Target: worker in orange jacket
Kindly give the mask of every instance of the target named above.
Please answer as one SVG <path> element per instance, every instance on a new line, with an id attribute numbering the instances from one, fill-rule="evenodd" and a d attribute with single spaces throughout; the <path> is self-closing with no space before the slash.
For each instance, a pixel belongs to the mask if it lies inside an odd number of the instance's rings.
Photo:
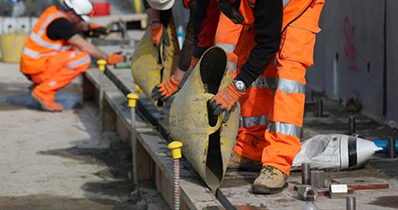
<path id="1" fill-rule="evenodd" d="M 239 130 L 238 138 L 231 161 L 239 164 L 253 162 L 261 162 L 262 168 L 258 178 L 254 181 L 252 189 L 254 193 L 268 194 L 281 192 L 287 185 L 287 179 L 294 158 L 301 148 L 299 139 L 302 127 L 305 98 L 305 70 L 313 64 L 313 54 L 316 36 L 319 31 L 318 22 L 325 0 L 243 0 L 239 1 L 219 0 L 202 0 L 197 6 L 195 21 L 195 27 L 196 37 L 192 60 L 198 60 L 204 51 L 213 45 L 219 17 L 220 10 L 235 23 L 244 25 L 235 52 L 238 56 L 238 74 L 232 83 L 213 97 L 210 102 L 215 115 L 223 115 L 223 121 L 227 121 L 228 114 L 236 105 L 239 100 L 241 106 L 242 126 Z"/>
<path id="2" fill-rule="evenodd" d="M 88 0 L 64 0 L 64 5 L 61 7 L 52 6 L 46 9 L 40 17 L 26 41 L 23 50 L 20 65 L 20 69 L 33 83 L 32 97 L 38 101 L 44 110 L 53 112 L 62 111 L 63 107 L 59 104 L 55 102 L 55 96 L 57 91 L 66 86 L 76 77 L 87 70 L 91 61 L 90 55 L 96 59 L 106 59 L 110 65 L 124 61 L 124 57 L 118 54 L 108 55 L 81 37 L 77 32 L 98 28 L 98 25 L 88 24 L 89 16 L 93 11 L 93 4 Z"/>

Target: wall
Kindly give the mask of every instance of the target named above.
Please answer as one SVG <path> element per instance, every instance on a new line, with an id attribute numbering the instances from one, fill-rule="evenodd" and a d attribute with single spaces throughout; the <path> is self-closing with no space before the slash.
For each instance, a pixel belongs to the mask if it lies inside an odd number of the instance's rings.
<path id="1" fill-rule="evenodd" d="M 393 0 L 389 0 L 387 10 L 385 0 L 373 1 L 375 0 L 326 0 L 320 23 L 320 27 L 324 30 L 318 35 L 315 53 L 315 65 L 308 70 L 307 78 L 309 86 L 319 91 L 323 91 L 328 97 L 346 100 L 350 98 L 358 98 L 362 103 L 364 113 L 376 118 L 384 119 L 386 113 L 390 113 L 388 118 L 398 121 L 398 108 L 396 108 L 397 100 L 394 100 L 394 87 L 387 83 L 388 90 L 387 94 L 388 104 L 384 103 L 384 70 L 387 69 L 390 84 L 393 75 L 397 78 L 392 68 L 397 65 L 391 61 L 386 65 L 385 60 L 385 48 L 390 56 L 398 55 L 398 49 L 397 45 L 388 49 L 384 47 L 390 45 L 386 42 L 397 42 L 395 37 L 385 38 L 385 15 L 398 10 L 398 4 Z M 397 19 L 397 14 L 390 14 L 391 18 L 387 15 L 390 25 L 394 25 Z M 387 31 L 392 32 L 392 28 Z"/>

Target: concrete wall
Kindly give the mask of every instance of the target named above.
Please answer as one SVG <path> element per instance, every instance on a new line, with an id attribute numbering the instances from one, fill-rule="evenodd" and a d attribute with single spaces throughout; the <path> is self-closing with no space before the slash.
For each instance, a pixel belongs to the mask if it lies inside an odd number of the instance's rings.
<path id="1" fill-rule="evenodd" d="M 389 29 L 387 35 L 387 53 L 388 63 L 387 68 L 388 76 L 387 93 L 388 105 L 383 102 L 384 83 L 383 81 L 385 65 L 385 16 L 387 13 L 387 25 L 396 25 L 398 14 L 393 14 L 398 8 L 398 2 L 391 0 L 387 0 L 387 6 L 388 10 L 386 12 L 386 0 L 381 0 L 377 1 L 371 0 L 326 0 L 320 23 L 320 27 L 324 30 L 318 35 L 315 53 L 315 64 L 312 68 L 308 70 L 307 78 L 309 86 L 317 90 L 325 92 L 327 96 L 345 101 L 350 98 L 358 98 L 362 103 L 364 113 L 383 120 L 387 111 L 389 119 L 393 119 L 398 121 L 398 99 L 396 91 L 398 84 L 391 84 L 394 79 L 392 77 L 398 78 L 398 74 L 393 68 L 398 65 L 398 61 L 392 61 L 394 57 L 398 56 L 397 36 L 392 33 L 397 27 Z"/>

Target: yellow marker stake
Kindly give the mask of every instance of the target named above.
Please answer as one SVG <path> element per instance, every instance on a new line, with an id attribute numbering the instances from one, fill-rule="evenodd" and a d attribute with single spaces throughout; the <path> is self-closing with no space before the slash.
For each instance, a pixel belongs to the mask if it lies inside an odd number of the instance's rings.
<path id="1" fill-rule="evenodd" d="M 100 75 L 100 94 L 99 99 L 100 123 L 100 127 L 102 131 L 103 129 L 103 95 L 104 97 L 103 82 L 104 72 L 106 68 L 107 61 L 102 59 L 101 59 L 97 61 L 98 67 L 99 65 Z"/>
<path id="2" fill-rule="evenodd" d="M 184 145 L 179 141 L 175 141 L 171 142 L 168 146 L 168 147 L 171 151 L 173 159 L 178 159 L 182 157 L 181 151 L 181 147 Z"/>
<path id="3" fill-rule="evenodd" d="M 101 72 L 105 71 L 105 67 L 107 63 L 107 61 L 103 59 L 101 59 L 97 61 L 97 63 L 99 67 L 99 69 Z"/>
<path id="4" fill-rule="evenodd" d="M 142 94 L 143 94 L 143 92 L 141 88 L 137 85 L 135 87 L 136 92 Z"/>
<path id="5" fill-rule="evenodd" d="M 127 95 L 128 101 L 128 106 L 130 107 L 131 117 L 131 138 L 132 158 L 132 176 L 134 185 L 137 186 L 138 184 L 138 178 L 137 159 L 137 148 L 136 129 L 135 131 L 136 126 L 135 113 L 136 102 L 138 98 L 139 98 L 137 94 L 133 93 L 131 93 Z"/>
<path id="6" fill-rule="evenodd" d="M 181 142 L 177 141 L 172 141 L 168 146 L 168 147 L 171 151 L 173 159 L 173 166 L 174 186 L 174 210 L 179 210 L 180 208 L 180 159 L 182 156 L 181 152 L 181 148 L 183 145 Z"/>

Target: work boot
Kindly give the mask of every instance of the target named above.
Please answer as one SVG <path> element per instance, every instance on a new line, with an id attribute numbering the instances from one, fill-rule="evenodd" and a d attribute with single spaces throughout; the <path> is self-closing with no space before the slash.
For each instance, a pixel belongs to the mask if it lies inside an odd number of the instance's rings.
<path id="1" fill-rule="evenodd" d="M 284 188 L 288 187 L 287 178 L 288 176 L 278 169 L 274 167 L 270 166 L 264 166 L 261 170 L 259 175 L 255 180 L 253 184 L 252 189 L 253 193 L 260 194 L 274 194 L 282 192 Z"/>
<path id="2" fill-rule="evenodd" d="M 231 155 L 231 157 L 228 163 L 228 168 L 233 169 L 238 169 L 250 171 L 257 171 L 261 169 L 261 163 L 252 160 L 239 155 L 239 154 L 234 151 L 233 151 Z"/>
<path id="3" fill-rule="evenodd" d="M 40 92 L 39 94 L 38 91 L 33 90 L 31 94 L 34 99 L 40 104 L 42 109 L 46 111 L 53 112 L 61 112 L 63 111 L 63 107 L 59 104 L 57 103 L 53 100 L 46 100 L 44 97 L 40 96 Z"/>

